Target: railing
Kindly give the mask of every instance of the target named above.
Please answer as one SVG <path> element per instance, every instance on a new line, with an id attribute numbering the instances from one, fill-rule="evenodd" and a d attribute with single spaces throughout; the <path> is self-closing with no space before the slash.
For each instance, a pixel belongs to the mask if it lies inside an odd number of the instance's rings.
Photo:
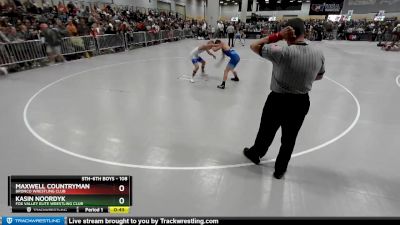
<path id="1" fill-rule="evenodd" d="M 61 51 L 63 55 L 75 54 L 79 53 L 90 52 L 95 52 L 97 51 L 95 38 L 91 36 L 80 36 L 78 37 L 73 37 L 63 38 L 61 44 Z"/>
<path id="2" fill-rule="evenodd" d="M 91 52 L 94 54 L 101 54 L 103 50 L 112 49 L 121 49 L 128 50 L 130 46 L 137 45 L 147 45 L 150 43 L 156 43 L 168 41 L 179 40 L 192 36 L 191 31 L 189 30 L 173 30 L 169 31 L 161 31 L 157 33 L 141 32 L 129 32 L 124 34 L 113 34 L 99 35 L 95 37 L 91 36 L 83 36 L 63 38 L 61 42 L 61 55 L 67 55 L 78 54 L 87 52 Z M 47 59 L 46 46 L 41 40 L 35 40 L 31 41 L 6 43 L 0 43 L 0 66 L 5 66 L 28 62 Z"/>
<path id="3" fill-rule="evenodd" d="M 193 37 L 193 34 L 191 29 L 189 29 L 191 28 L 187 29 L 182 30 L 184 31 L 184 35 L 186 38 L 191 37 Z"/>
<path id="4" fill-rule="evenodd" d="M 125 39 L 126 47 L 128 48 L 133 45 L 143 45 L 143 44 L 147 45 L 146 36 L 146 32 L 130 32 L 125 34 Z"/>
<path id="5" fill-rule="evenodd" d="M 158 32 L 146 32 L 146 38 L 147 44 L 150 43 L 155 44 L 153 43 L 160 42 L 160 33 Z"/>
<path id="6" fill-rule="evenodd" d="M 173 31 L 173 36 L 175 40 L 180 40 L 185 38 L 184 30 L 173 30 L 172 33 Z M 188 37 L 192 37 L 190 34 Z"/>
<path id="7" fill-rule="evenodd" d="M 168 40 L 170 35 L 169 36 L 170 32 L 171 31 L 163 30 L 159 32 L 159 35 L 160 41 L 164 41 Z"/>
<path id="8" fill-rule="evenodd" d="M 112 49 L 117 48 L 125 48 L 125 43 L 124 36 L 120 34 L 107 34 L 105 35 L 99 35 L 96 37 L 97 45 L 98 50 Z"/>
<path id="9" fill-rule="evenodd" d="M 35 40 L 33 41 L 18 42 L 10 43 L 0 43 L 0 65 L 3 66 L 39 60 L 47 58 L 46 50 L 46 46 L 39 40 Z"/>

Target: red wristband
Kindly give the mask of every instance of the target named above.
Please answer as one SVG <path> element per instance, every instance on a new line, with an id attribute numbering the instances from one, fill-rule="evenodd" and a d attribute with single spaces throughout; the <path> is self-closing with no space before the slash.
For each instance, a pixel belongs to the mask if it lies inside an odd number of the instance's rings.
<path id="1" fill-rule="evenodd" d="M 282 34 L 281 36 L 280 32 L 276 33 L 275 33 L 268 36 L 268 41 L 269 43 L 273 43 L 279 41 L 283 39 Z"/>

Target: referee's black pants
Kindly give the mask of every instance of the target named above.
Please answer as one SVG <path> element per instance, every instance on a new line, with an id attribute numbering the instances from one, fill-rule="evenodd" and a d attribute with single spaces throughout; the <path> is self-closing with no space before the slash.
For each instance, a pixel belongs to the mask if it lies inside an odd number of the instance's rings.
<path id="1" fill-rule="evenodd" d="M 274 92 L 271 92 L 266 101 L 261 118 L 260 127 L 254 144 L 250 151 L 262 158 L 267 152 L 279 127 L 281 127 L 282 132 L 281 145 L 275 164 L 275 173 L 285 173 L 293 151 L 298 133 L 309 110 L 310 105 L 309 96 L 308 94 L 282 94 Z"/>
<path id="2" fill-rule="evenodd" d="M 234 47 L 234 33 L 228 33 L 228 44 L 230 47 Z"/>

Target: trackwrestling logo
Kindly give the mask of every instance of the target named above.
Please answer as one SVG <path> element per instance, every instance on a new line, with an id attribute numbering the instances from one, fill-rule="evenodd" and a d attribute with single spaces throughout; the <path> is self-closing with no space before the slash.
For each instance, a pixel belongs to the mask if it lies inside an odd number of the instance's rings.
<path id="1" fill-rule="evenodd" d="M 340 4 L 328 4 L 324 3 L 322 4 L 312 4 L 311 6 L 311 10 L 315 12 L 340 12 L 341 9 Z"/>
<path id="2" fill-rule="evenodd" d="M 48 224 L 49 225 L 64 225 L 65 223 L 65 218 L 63 217 L 20 217 L 16 216 L 18 217 L 2 217 L 3 224 L 14 225 L 36 225 L 41 224 L 39 225 L 44 225 Z"/>
<path id="3" fill-rule="evenodd" d="M 312 4 L 311 7 L 312 10 L 316 12 L 323 12 L 325 7 L 325 4 Z"/>

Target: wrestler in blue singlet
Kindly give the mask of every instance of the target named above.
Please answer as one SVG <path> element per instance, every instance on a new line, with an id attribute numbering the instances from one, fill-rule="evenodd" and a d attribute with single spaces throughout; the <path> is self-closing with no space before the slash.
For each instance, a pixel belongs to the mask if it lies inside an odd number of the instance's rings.
<path id="1" fill-rule="evenodd" d="M 234 69 L 236 67 L 240 60 L 240 57 L 238 53 L 233 49 L 228 49 L 230 50 L 222 50 L 222 51 L 226 56 L 230 57 L 230 62 L 229 60 L 228 66 L 229 68 Z"/>

